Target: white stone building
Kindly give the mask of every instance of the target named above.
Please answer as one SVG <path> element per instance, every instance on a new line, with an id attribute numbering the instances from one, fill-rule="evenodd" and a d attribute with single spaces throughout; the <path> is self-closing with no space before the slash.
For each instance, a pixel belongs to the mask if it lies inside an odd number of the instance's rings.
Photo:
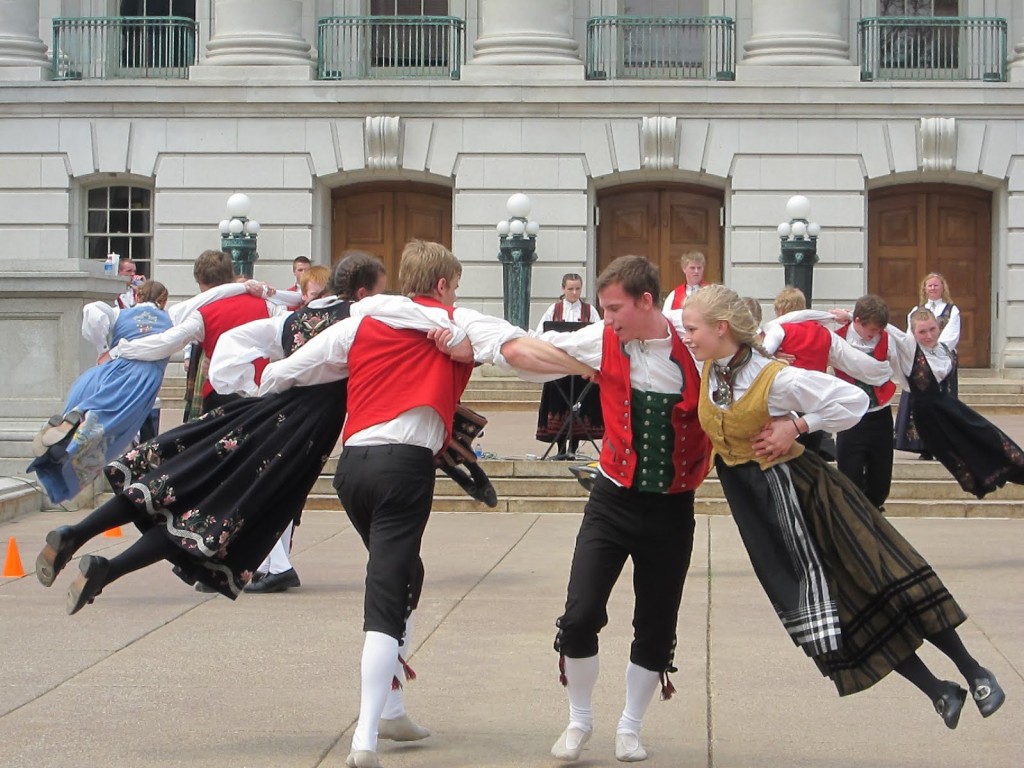
<path id="1" fill-rule="evenodd" d="M 527 192 L 540 228 L 533 277 L 532 321 L 557 294 L 563 272 L 580 272 L 590 296 L 596 273 L 616 255 L 638 252 L 661 264 L 665 290 L 680 281 L 679 253 L 697 248 L 707 253 L 708 275 L 768 304 L 783 284 L 777 230 L 790 195 L 805 194 L 822 229 L 814 278 L 815 306 L 846 304 L 869 290 L 887 297 L 897 320 L 915 301 L 918 282 L 929 270 L 945 273 L 964 315 L 963 364 L 1015 373 L 1024 366 L 1024 169 L 1024 0 L 162 0 L 0 0 L 0 355 L 8 362 L 0 397 L 0 419 L 36 419 L 59 410 L 68 385 L 92 357 L 77 335 L 82 303 L 117 292 L 101 268 L 108 249 L 131 256 L 179 297 L 192 292 L 191 263 L 203 249 L 219 246 L 218 228 L 229 194 L 245 191 L 261 229 L 256 275 L 279 285 L 291 284 L 290 261 L 300 254 L 327 265 L 348 247 L 377 252 L 394 269 L 403 242 L 413 235 L 446 241 L 465 264 L 460 302 L 501 315 L 502 281 L 495 229 L 511 193 Z M 395 14 L 432 18 L 414 23 Z"/>

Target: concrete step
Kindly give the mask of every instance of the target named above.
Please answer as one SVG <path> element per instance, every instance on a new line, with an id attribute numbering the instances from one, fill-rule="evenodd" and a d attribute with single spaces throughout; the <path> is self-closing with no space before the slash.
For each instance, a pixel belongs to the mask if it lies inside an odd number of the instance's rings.
<path id="1" fill-rule="evenodd" d="M 21 515 L 39 511 L 46 500 L 40 488 L 29 480 L 16 477 L 0 477 L 0 522 L 16 518 Z"/>

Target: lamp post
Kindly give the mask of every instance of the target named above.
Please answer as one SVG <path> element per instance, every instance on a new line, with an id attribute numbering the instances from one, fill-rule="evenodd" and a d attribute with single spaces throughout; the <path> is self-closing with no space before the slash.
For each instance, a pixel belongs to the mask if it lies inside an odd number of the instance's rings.
<path id="1" fill-rule="evenodd" d="M 230 218 L 222 220 L 219 224 L 221 239 L 221 249 L 231 257 L 235 273 L 246 278 L 253 278 L 254 264 L 258 259 L 257 246 L 257 237 L 261 226 L 256 220 L 248 218 L 251 205 L 250 197 L 242 193 L 237 193 L 230 196 L 227 202 L 227 210 Z"/>
<path id="2" fill-rule="evenodd" d="M 786 212 L 791 221 L 779 223 L 777 230 L 781 240 L 781 250 L 779 261 L 784 265 L 785 275 L 785 283 L 801 290 L 804 294 L 809 308 L 812 302 L 813 268 L 818 261 L 817 250 L 817 240 L 821 227 L 815 222 L 809 222 L 810 202 L 805 196 L 797 195 L 790 198 L 786 205 Z"/>
<path id="3" fill-rule="evenodd" d="M 507 321 L 523 329 L 528 329 L 529 321 L 532 264 L 536 261 L 536 237 L 540 228 L 537 222 L 528 219 L 531 204 L 528 196 L 522 193 L 515 193 L 507 200 L 509 219 L 500 221 L 496 228 L 500 240 L 498 260 L 503 264 L 504 317 Z"/>

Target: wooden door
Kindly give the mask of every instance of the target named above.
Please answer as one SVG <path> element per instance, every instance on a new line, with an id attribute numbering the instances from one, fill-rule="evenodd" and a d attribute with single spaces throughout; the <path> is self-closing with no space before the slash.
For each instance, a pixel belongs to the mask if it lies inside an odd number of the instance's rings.
<path id="1" fill-rule="evenodd" d="M 682 185 L 616 187 L 598 194 L 599 211 L 597 264 L 599 273 L 614 259 L 623 255 L 644 255 L 659 266 L 661 278 L 662 297 L 685 280 L 679 259 L 683 253 L 696 250 L 704 253 L 707 261 L 705 279 L 710 282 L 721 282 L 723 239 L 721 221 L 722 195 L 719 191 Z"/>
<path id="2" fill-rule="evenodd" d="M 868 291 L 881 295 L 888 303 L 892 323 L 902 328 L 906 326 L 906 315 L 919 301 L 919 287 L 924 275 L 936 271 L 944 276 L 950 288 L 951 298 L 961 312 L 961 338 L 957 348 L 962 367 L 986 367 L 990 366 L 991 204 L 991 194 L 982 190 L 946 185 L 906 185 L 874 191 L 869 196 Z"/>
<path id="3" fill-rule="evenodd" d="M 441 243 L 450 249 L 452 244 L 452 198 L 450 189 L 425 185 L 388 183 L 346 187 L 335 190 L 333 197 L 332 264 L 348 250 L 359 250 L 375 255 L 383 261 L 387 270 L 389 291 L 399 291 L 398 272 L 402 250 L 408 241 L 416 238 Z"/>

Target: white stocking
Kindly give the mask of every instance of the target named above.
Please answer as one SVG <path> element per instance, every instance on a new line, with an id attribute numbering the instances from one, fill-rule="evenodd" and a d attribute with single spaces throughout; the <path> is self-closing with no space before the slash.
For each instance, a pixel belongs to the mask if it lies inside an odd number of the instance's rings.
<path id="1" fill-rule="evenodd" d="M 569 726 L 590 733 L 593 728 L 592 697 L 599 673 L 599 658 L 597 654 L 591 657 L 577 659 L 568 657 L 564 657 L 569 703 Z"/>
<path id="2" fill-rule="evenodd" d="M 395 719 L 406 714 L 403 691 L 402 686 L 389 690 L 381 718 L 388 719 Z M 401 645 L 398 650 L 398 655 L 407 661 L 411 645 L 411 639 L 414 623 L 415 610 L 407 618 L 405 626 L 405 634 Z M 405 680 L 405 670 L 400 661 L 396 661 L 394 676 L 404 684 Z"/>
<path id="3" fill-rule="evenodd" d="M 394 673 L 398 649 L 398 640 L 383 633 L 371 631 L 366 633 L 361 662 L 361 695 L 359 720 L 352 739 L 352 751 L 377 751 L 378 722 L 381 716 Z"/>
<path id="4" fill-rule="evenodd" d="M 617 733 L 625 732 L 639 735 L 644 717 L 660 681 L 659 672 L 648 670 L 629 661 L 626 671 L 626 702 L 621 718 L 617 727 Z"/>

